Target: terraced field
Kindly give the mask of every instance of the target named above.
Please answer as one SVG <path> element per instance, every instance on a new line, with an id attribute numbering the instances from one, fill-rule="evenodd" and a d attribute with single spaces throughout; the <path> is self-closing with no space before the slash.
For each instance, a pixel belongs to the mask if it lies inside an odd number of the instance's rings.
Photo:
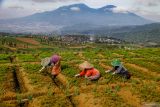
<path id="1" fill-rule="evenodd" d="M 0 107 L 69 107 L 133 107 L 140 107 L 146 105 L 156 104 L 160 104 L 160 48 L 144 48 L 131 50 L 117 49 L 110 49 L 97 47 L 93 48 L 89 48 L 50 48 L 45 50 L 45 48 L 40 48 L 33 53 L 40 53 L 37 57 L 30 53 L 15 53 L 17 60 L 12 63 L 11 64 L 8 58 L 11 54 L 0 54 Z M 41 67 L 40 63 L 40 59 L 51 56 L 53 53 L 57 53 L 62 56 L 62 60 L 61 64 L 62 70 L 61 74 L 57 76 L 56 80 L 52 80 L 49 72 L 51 68 L 47 68 L 44 72 L 38 72 Z M 81 63 L 86 60 L 93 64 L 101 73 L 101 78 L 97 81 L 92 82 L 87 80 L 83 78 L 75 78 L 74 75 L 80 72 L 77 65 Z M 114 59 L 120 59 L 132 75 L 131 80 L 127 80 L 117 75 L 107 74 L 103 71 L 110 69 L 111 67 L 110 62 Z"/>

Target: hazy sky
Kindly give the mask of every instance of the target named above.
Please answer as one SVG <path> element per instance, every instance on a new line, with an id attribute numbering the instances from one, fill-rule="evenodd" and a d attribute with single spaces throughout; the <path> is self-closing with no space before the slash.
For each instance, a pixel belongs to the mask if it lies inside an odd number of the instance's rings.
<path id="1" fill-rule="evenodd" d="M 149 19 L 160 22 L 160 0 L 0 0 L 0 19 L 8 18 L 12 18 L 25 16 L 33 14 L 39 12 L 50 11 L 55 9 L 59 7 L 60 6 L 72 4 L 77 3 L 84 3 L 90 7 L 94 8 L 98 8 L 103 6 L 112 4 L 113 5 L 117 6 L 117 10 L 122 11 L 128 10 L 148 19 Z"/>

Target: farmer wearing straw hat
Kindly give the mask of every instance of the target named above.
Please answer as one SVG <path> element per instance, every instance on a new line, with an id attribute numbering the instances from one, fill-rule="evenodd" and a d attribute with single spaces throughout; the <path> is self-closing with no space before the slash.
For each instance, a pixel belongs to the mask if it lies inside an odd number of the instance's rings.
<path id="1" fill-rule="evenodd" d="M 43 66 L 41 70 L 40 71 L 40 72 L 45 68 L 48 66 L 51 66 L 52 68 L 51 74 L 54 78 L 55 77 L 59 74 L 61 70 L 61 66 L 60 62 L 61 58 L 59 55 L 56 54 L 54 55 L 50 58 L 49 57 L 42 59 L 41 64 Z"/>
<path id="2" fill-rule="evenodd" d="M 130 79 L 131 76 L 127 69 L 125 68 L 119 59 L 116 59 L 112 61 L 111 64 L 113 66 L 112 70 L 109 70 L 105 71 L 106 73 L 113 72 L 112 74 L 114 75 L 115 74 L 119 74 L 123 76 L 127 79 Z"/>
<path id="3" fill-rule="evenodd" d="M 90 80 L 98 80 L 100 77 L 100 73 L 96 68 L 95 70 L 94 66 L 86 61 L 83 62 L 83 63 L 79 65 L 80 70 L 82 70 L 80 73 L 75 75 L 75 77 L 77 77 L 86 76 L 84 77 Z"/>

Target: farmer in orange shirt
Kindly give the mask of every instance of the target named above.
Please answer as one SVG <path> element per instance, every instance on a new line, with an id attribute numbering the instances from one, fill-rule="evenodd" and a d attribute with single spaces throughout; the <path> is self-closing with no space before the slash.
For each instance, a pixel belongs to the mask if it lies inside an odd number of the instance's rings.
<path id="1" fill-rule="evenodd" d="M 100 77 L 100 72 L 96 69 L 95 69 L 93 65 L 92 65 L 86 61 L 84 62 L 83 63 L 79 65 L 79 67 L 82 71 L 78 74 L 75 75 L 75 77 L 86 76 L 84 77 L 90 80 L 98 80 Z"/>

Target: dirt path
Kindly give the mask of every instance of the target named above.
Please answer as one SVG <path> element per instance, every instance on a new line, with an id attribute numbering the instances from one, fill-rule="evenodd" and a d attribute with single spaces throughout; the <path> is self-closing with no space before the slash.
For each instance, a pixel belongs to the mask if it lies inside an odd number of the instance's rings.
<path id="1" fill-rule="evenodd" d="M 113 53 L 112 55 L 114 55 L 118 57 L 123 58 L 124 56 L 125 55 L 121 55 L 117 53 Z"/>
<path id="2" fill-rule="evenodd" d="M 137 54 L 133 52 L 129 52 L 129 54 L 133 55 L 137 55 Z"/>
<path id="3" fill-rule="evenodd" d="M 3 85 L 5 92 L 4 94 L 9 94 L 9 92 L 13 92 L 14 94 L 15 91 L 14 86 L 14 82 L 13 73 L 12 72 L 8 72 L 6 75 L 6 80 Z M 10 71 L 11 70 L 11 66 L 8 70 Z"/>
<path id="4" fill-rule="evenodd" d="M 0 65 L 0 66 L 4 66 L 2 65 L 7 66 L 17 66 L 25 64 L 40 64 L 42 62 L 38 61 L 34 62 L 35 61 L 31 62 L 21 62 L 11 63 L 7 62 L 2 64 L 1 62 Z"/>
<path id="5" fill-rule="evenodd" d="M 98 53 L 98 57 L 101 59 L 105 59 L 104 55 L 103 55 L 100 53 Z"/>
<path id="6" fill-rule="evenodd" d="M 34 89 L 32 85 L 30 83 L 29 79 L 27 78 L 28 76 L 26 72 L 25 73 L 23 68 L 20 68 L 20 72 L 21 74 L 20 75 L 23 79 L 23 83 L 27 91 L 32 92 L 34 91 Z"/>
<path id="7" fill-rule="evenodd" d="M 34 97 L 36 97 L 41 96 L 46 94 L 48 92 L 42 91 L 38 91 L 33 93 L 32 92 L 22 93 L 18 94 L 14 93 L 16 94 L 12 94 L 12 96 L 8 95 L 5 95 L 0 97 L 1 101 L 15 100 L 17 100 L 17 94 L 20 98 L 25 99 L 29 98 L 27 97 L 31 95 L 32 95 L 34 99 Z"/>
<path id="8" fill-rule="evenodd" d="M 113 68 L 110 66 L 106 65 L 101 62 L 98 64 L 103 67 L 103 68 L 107 70 Z"/>
<path id="9" fill-rule="evenodd" d="M 134 107 L 139 107 L 143 106 L 141 105 L 141 101 L 140 98 L 135 95 L 133 95 L 130 91 L 125 89 L 126 88 L 122 88 L 118 93 L 119 96 L 128 104 L 133 106 Z"/>
<path id="10" fill-rule="evenodd" d="M 91 93 L 82 93 L 79 95 L 74 97 L 75 102 L 79 101 L 78 102 L 76 105 L 76 107 L 102 107 L 101 103 L 101 99 L 95 98 L 93 94 Z"/>
<path id="11" fill-rule="evenodd" d="M 60 73 L 56 78 L 61 82 L 64 87 L 68 87 L 67 86 L 69 83 L 67 79 L 64 75 Z"/>

